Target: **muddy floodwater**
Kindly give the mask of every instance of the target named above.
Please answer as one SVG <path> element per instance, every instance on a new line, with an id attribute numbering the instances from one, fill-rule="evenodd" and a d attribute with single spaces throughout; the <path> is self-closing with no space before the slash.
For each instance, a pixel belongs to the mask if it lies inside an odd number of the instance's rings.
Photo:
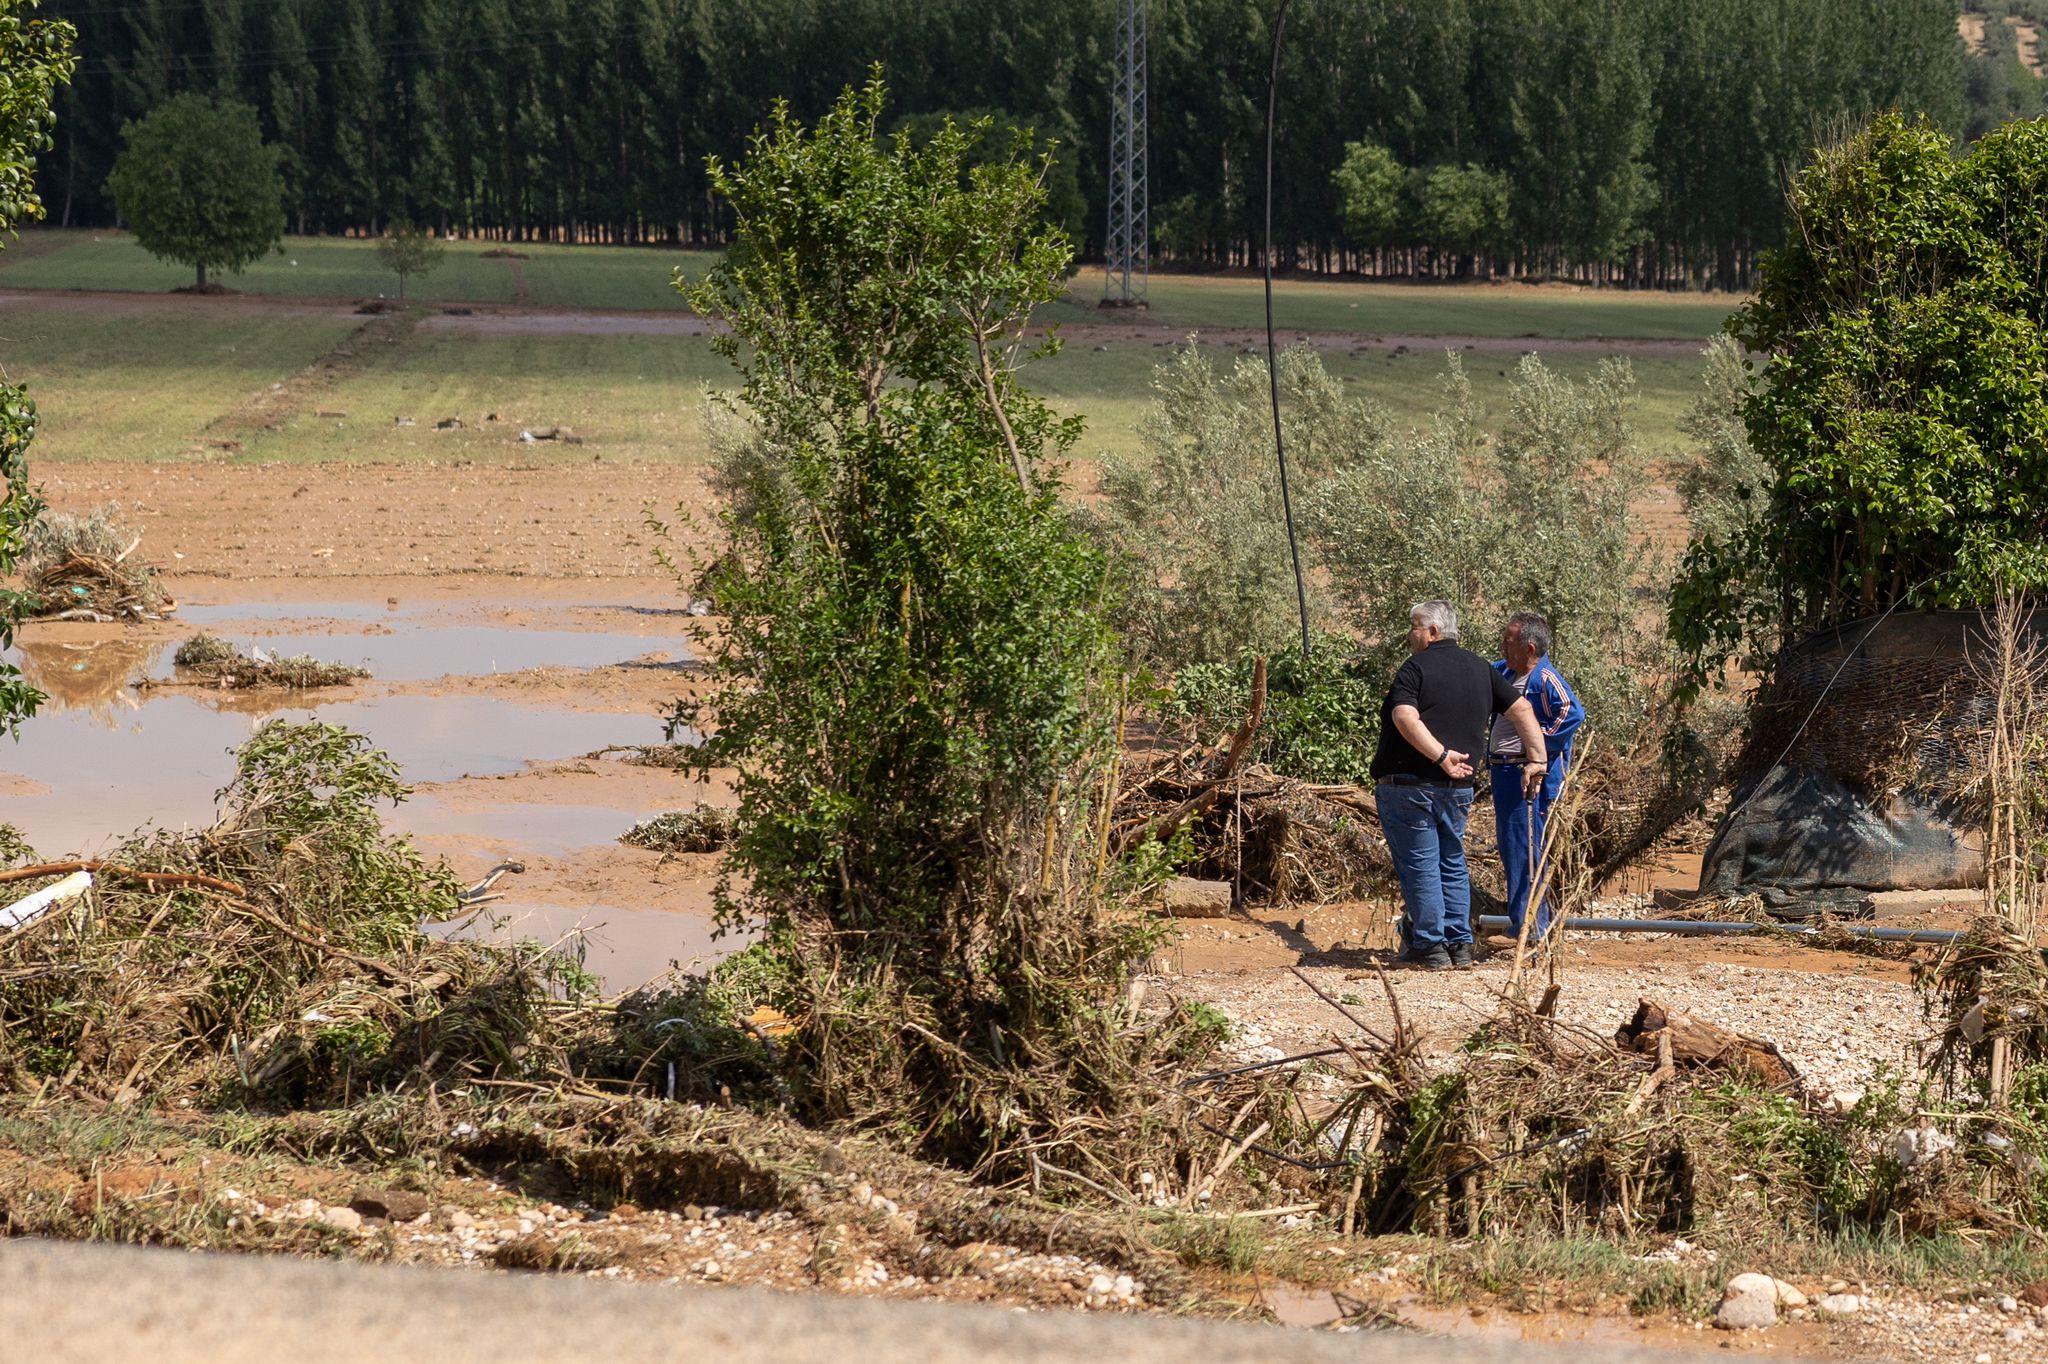
<path id="1" fill-rule="evenodd" d="M 634 822 L 714 795 L 700 780 L 616 761 L 617 752 L 665 738 L 659 712 L 684 681 L 692 655 L 683 611 L 636 605 L 557 603 L 541 621 L 522 614 L 511 601 L 471 598 L 402 605 L 393 600 L 231 600 L 189 603 L 166 625 L 141 628 L 28 626 L 7 656 L 48 699 L 15 743 L 0 743 L 0 813 L 45 857 L 99 854 L 140 828 L 204 828 L 233 772 L 232 751 L 269 718 L 318 719 L 357 730 L 391 755 L 418 793 L 386 818 L 467 880 L 506 860 L 529 868 L 500 886 L 507 897 L 463 932 L 561 942 L 613 988 L 636 986 L 671 964 L 708 963 L 737 944 L 712 941 L 710 907 L 715 868 L 708 859 L 668 859 L 617 843 Z M 177 643 L 202 628 L 242 647 L 364 667 L 371 677 L 362 684 L 310 692 L 220 690 L 181 674 L 172 661 Z"/>

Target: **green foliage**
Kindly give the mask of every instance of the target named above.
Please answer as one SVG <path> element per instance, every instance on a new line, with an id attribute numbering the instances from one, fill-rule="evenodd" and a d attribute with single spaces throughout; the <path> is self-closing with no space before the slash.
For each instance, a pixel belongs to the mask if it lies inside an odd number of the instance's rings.
<path id="1" fill-rule="evenodd" d="M 780 0 L 775 5 L 599 4 L 570 11 L 526 1 L 241 0 L 179 8 L 180 0 L 52 0 L 78 23 L 92 59 L 69 98 L 48 173 L 64 174 L 73 224 L 111 223 L 103 182 L 122 127 L 178 92 L 231 90 L 262 105 L 263 126 L 287 153 L 288 212 L 300 231 L 377 233 L 393 217 L 496 236 L 720 245 L 728 229 L 699 157 L 739 155 L 758 112 L 779 96 L 813 119 L 875 59 L 887 63 L 906 114 L 985 108 L 1056 139 L 1083 208 L 1071 217 L 1055 184 L 1052 209 L 1089 258 L 1099 253 L 1108 181 L 1104 50 L 1114 27 L 1102 0 L 1039 0 L 1019 6 Z M 1744 287 L 1758 250 L 1783 239 L 1782 186 L 1804 157 L 1815 127 L 1889 107 L 1925 112 L 1960 132 L 1965 84 L 1951 0 L 1617 0 L 1468 0 L 1448 6 L 1357 0 L 1291 10 L 1282 73 L 1275 210 L 1282 264 L 1352 267 L 1374 239 L 1349 236 L 1331 174 L 1354 141 L 1381 144 L 1405 167 L 1477 164 L 1511 172 L 1517 272 L 1619 273 L 1597 250 L 1621 241 L 1628 279 Z M 1237 0 L 1179 0 L 1153 13 L 1149 49 L 1150 177 L 1156 234 L 1177 263 L 1221 267 L 1257 259 L 1269 15 Z M 543 63 L 507 62 L 504 54 L 534 30 L 549 34 Z M 1416 268 L 1448 273 L 1463 262 L 1428 241 Z"/>
<path id="2" fill-rule="evenodd" d="M 2048 214 L 2048 120 L 2008 124 L 1957 157 L 1941 128 L 1886 114 L 1845 142 L 1823 150 L 1792 190 L 1795 239 L 1768 260 L 1761 290 L 1731 326 L 1737 341 L 1769 357 L 1747 401 L 1746 424 L 1756 457 L 1768 472 L 1768 505 L 1741 525 L 1703 528 L 1692 544 L 1673 601 L 1673 633 L 1704 675 L 1738 649 L 1769 658 L 1782 641 L 1890 607 L 1981 606 L 2002 583 L 2031 590 L 2048 584 L 2048 401 L 2040 378 L 2048 369 Z"/>
<path id="3" fill-rule="evenodd" d="M 1092 521 L 1119 567 L 1119 624 L 1141 653 L 1174 676 L 1178 708 L 1230 724 L 1242 715 L 1254 656 L 1272 656 L 1271 714 L 1260 736 L 1268 759 L 1302 776 L 1349 780 L 1364 771 L 1377 735 L 1378 701 L 1404 654 L 1409 607 L 1438 596 L 1459 605 L 1468 647 L 1489 654 L 1507 614 L 1533 608 L 1553 621 L 1556 661 L 1587 703 L 1590 727 L 1627 752 L 1651 742 L 1658 681 L 1669 669 L 1662 640 L 1640 620 L 1642 597 L 1658 593 L 1661 566 L 1649 557 L 1630 506 L 1643 464 L 1627 419 L 1634 385 L 1625 362 L 1607 362 L 1577 384 L 1527 356 L 1515 372 L 1501 434 L 1491 436 L 1456 355 L 1448 357 L 1441 409 L 1427 431 L 1396 433 L 1376 405 L 1350 398 L 1307 349 L 1283 356 L 1283 417 L 1302 476 L 1297 504 L 1314 616 L 1326 638 L 1311 666 L 1283 660 L 1296 627 L 1294 593 L 1272 455 L 1264 366 L 1242 360 L 1226 375 L 1193 349 L 1159 368 L 1159 401 L 1146 425 L 1147 462 L 1111 463 L 1104 476 L 1104 506 Z"/>
<path id="4" fill-rule="evenodd" d="M 239 273 L 279 243 L 285 224 L 278 173 L 278 150 L 264 144 L 255 109 L 238 102 L 190 94 L 174 97 L 122 130 L 126 147 L 109 176 L 108 185 L 121 215 L 150 254 L 196 268 L 196 287 L 206 288 L 209 268 Z"/>
<path id="5" fill-rule="evenodd" d="M 444 250 L 438 236 L 430 230 L 401 221 L 394 224 L 377 245 L 379 259 L 385 268 L 399 276 L 399 298 L 404 299 L 406 281 L 410 276 L 429 274 L 441 264 Z"/>
<path id="6" fill-rule="evenodd" d="M 1436 166 L 1423 176 L 1417 193 L 1416 224 L 1421 238 L 1461 258 L 1460 275 L 1470 275 L 1472 257 L 1497 253 L 1507 246 L 1510 223 L 1510 183 L 1504 175 L 1474 164 Z"/>
<path id="7" fill-rule="evenodd" d="M 804 1101 L 833 1117 L 915 1124 L 932 1150 L 981 1161 L 1017 1139 L 1126 1101 L 1128 1040 L 1105 1002 L 1156 933 L 1101 904 L 1092 798 L 1109 755 L 1105 678 L 1113 640 L 1100 615 L 1102 557 L 1071 530 L 1050 465 L 1078 434 L 1016 383 L 1030 309 L 1060 293 L 1069 255 L 1065 234 L 1044 224 L 1044 162 L 1019 138 L 1006 158 L 973 162 L 972 130 L 944 124 L 925 139 L 878 133 L 886 95 L 878 74 L 808 129 L 780 105 L 739 165 L 713 164 L 710 176 L 735 215 L 737 246 L 688 297 L 731 329 L 719 343 L 743 376 L 727 550 L 705 575 L 728 623 L 711 644 L 711 693 L 675 713 L 711 731 L 701 764 L 736 771 L 740 824 L 719 898 L 721 922 L 757 921 L 788 982 L 787 1007 L 806 1021 L 789 1055 Z"/>
<path id="8" fill-rule="evenodd" d="M 1405 217 L 1404 204 L 1408 174 L 1388 148 L 1375 142 L 1346 143 L 1343 160 L 1330 176 L 1338 197 L 1340 222 L 1347 235 L 1364 246 L 1391 245 L 1399 240 Z"/>
<path id="9" fill-rule="evenodd" d="M 1254 740 L 1255 757 L 1290 775 L 1321 782 L 1362 782 L 1367 780 L 1379 725 L 1379 708 L 1389 677 L 1364 667 L 1347 639 L 1325 635 L 1315 640 L 1311 656 L 1305 662 L 1296 648 L 1272 652 L 1269 665 L 1267 711 Z M 1246 654 L 1229 663 L 1195 663 L 1177 671 L 1168 712 L 1191 723 L 1205 736 L 1240 724 L 1251 688 L 1255 655 Z"/>
<path id="10" fill-rule="evenodd" d="M 36 7 L 36 0 L 0 0 L 0 232 L 14 233 L 22 222 L 42 219 L 43 207 L 34 182 L 35 157 L 52 148 L 52 103 L 59 88 L 71 79 L 76 65 L 72 50 L 75 32 L 69 24 L 26 18 Z M 36 406 L 23 387 L 0 381 L 0 583 L 14 574 L 42 505 L 29 480 L 26 452 L 36 433 Z M 14 665 L 0 660 L 0 734 L 16 736 L 20 722 L 34 713 L 41 699 Z M 0 652 L 12 647 L 15 625 L 33 604 L 28 596 L 0 585 Z"/>
<path id="11" fill-rule="evenodd" d="M 1020 137 L 1029 144 L 1034 159 L 1041 159 L 1046 166 L 1044 220 L 1076 240 L 1085 236 L 1090 225 L 1089 203 L 1080 186 L 1077 161 L 1071 149 L 1078 135 L 1071 116 L 1064 114 L 1024 118 L 999 109 L 975 108 L 957 111 L 936 110 L 897 119 L 896 129 L 908 132 L 915 144 L 921 145 L 950 124 L 969 133 L 965 161 L 968 166 L 1001 162 L 1014 156 Z"/>
<path id="12" fill-rule="evenodd" d="M 1220 371 L 1211 355 L 1190 344 L 1154 373 L 1155 403 L 1141 425 L 1142 455 L 1105 461 L 1100 510 L 1086 517 L 1118 565 L 1117 623 L 1142 655 L 1175 665 L 1236 662 L 1243 651 L 1278 653 L 1298 632 L 1298 618 L 1272 442 L 1265 364 L 1248 358 Z M 1311 349 L 1297 348 L 1281 354 L 1282 421 L 1301 488 L 1312 487 L 1357 464 L 1384 443 L 1389 422 L 1382 410 L 1364 400 L 1348 399 Z M 1315 615 L 1329 609 L 1318 592 Z"/>

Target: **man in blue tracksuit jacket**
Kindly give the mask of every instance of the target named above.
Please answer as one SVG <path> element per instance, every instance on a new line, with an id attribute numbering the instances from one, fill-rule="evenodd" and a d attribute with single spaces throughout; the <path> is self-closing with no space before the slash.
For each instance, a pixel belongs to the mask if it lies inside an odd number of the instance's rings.
<path id="1" fill-rule="evenodd" d="M 1549 809 L 1559 793 L 1574 737 L 1585 716 L 1581 701 L 1548 660 L 1552 640 L 1549 624 L 1540 614 L 1524 611 L 1512 615 L 1503 630 L 1503 658 L 1492 664 L 1530 703 L 1547 746 L 1548 768 L 1539 796 L 1527 797 L 1521 777 L 1523 744 L 1513 728 L 1496 718 L 1487 744 L 1498 846 L 1505 867 L 1508 892 L 1508 913 L 1516 933 L 1520 933 L 1529 898 L 1531 849 L 1540 856 Z M 1548 896 L 1529 932 L 1533 942 L 1548 928 Z M 1528 813 L 1531 803 L 1534 807 L 1533 831 Z"/>

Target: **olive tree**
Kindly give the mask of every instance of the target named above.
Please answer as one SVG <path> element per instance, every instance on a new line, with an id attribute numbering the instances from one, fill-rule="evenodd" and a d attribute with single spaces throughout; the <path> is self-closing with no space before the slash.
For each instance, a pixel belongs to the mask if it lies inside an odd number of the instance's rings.
<path id="1" fill-rule="evenodd" d="M 209 269 L 238 274 L 280 243 L 285 224 L 276 148 L 264 144 L 255 109 L 235 101 L 184 93 L 173 97 L 122 129 L 125 146 L 107 181 L 120 215 L 143 248 L 157 257 L 195 268 L 195 287 L 205 290 Z"/>

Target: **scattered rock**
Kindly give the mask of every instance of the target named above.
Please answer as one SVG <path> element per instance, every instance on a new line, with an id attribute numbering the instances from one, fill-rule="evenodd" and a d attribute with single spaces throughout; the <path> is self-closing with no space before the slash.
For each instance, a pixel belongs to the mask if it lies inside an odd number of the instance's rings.
<path id="1" fill-rule="evenodd" d="M 1723 1298 L 1714 1317 L 1715 1327 L 1727 1330 L 1774 1327 L 1777 1323 L 1777 1282 L 1770 1276 L 1757 1273 L 1745 1273 L 1734 1276 L 1726 1285 Z"/>
<path id="2" fill-rule="evenodd" d="M 345 1232 L 360 1232 L 363 1228 L 363 1216 L 350 1207 L 327 1207 L 314 1214 L 313 1219 L 333 1229 Z"/>
<path id="3" fill-rule="evenodd" d="M 434 429 L 440 431 L 454 430 L 464 428 L 465 424 L 459 417 L 449 417 L 436 422 Z"/>
<path id="4" fill-rule="evenodd" d="M 1231 883 L 1223 881 L 1209 881 L 1177 876 L 1170 879 L 1161 887 L 1159 905 L 1164 914 L 1174 917 L 1203 918 L 1221 918 L 1230 915 L 1233 900 Z"/>
<path id="5" fill-rule="evenodd" d="M 384 1189 L 366 1189 L 357 1191 L 350 1203 L 350 1208 L 364 1217 L 382 1218 L 394 1222 L 410 1222 L 430 1211 L 430 1201 L 424 1196 L 415 1192 Z"/>
<path id="6" fill-rule="evenodd" d="M 1832 1293 L 1823 1297 L 1818 1304 L 1819 1311 L 1829 1315 L 1851 1315 L 1861 1311 L 1864 1305 L 1862 1300 L 1858 1295 L 1847 1293 Z"/>
<path id="7" fill-rule="evenodd" d="M 2048 1280 L 2040 1280 L 2031 1283 L 2022 1288 L 2017 1295 L 2019 1301 L 2034 1307 L 2048 1307 Z"/>
<path id="8" fill-rule="evenodd" d="M 1774 1280 L 1777 1306 L 1783 1309 L 1796 1309 L 1808 1306 L 1809 1301 L 1806 1295 L 1794 1285 L 1782 1280 Z"/>
<path id="9" fill-rule="evenodd" d="M 394 416 L 394 425 L 401 427 L 410 427 L 416 425 L 416 420 L 408 416 Z"/>

